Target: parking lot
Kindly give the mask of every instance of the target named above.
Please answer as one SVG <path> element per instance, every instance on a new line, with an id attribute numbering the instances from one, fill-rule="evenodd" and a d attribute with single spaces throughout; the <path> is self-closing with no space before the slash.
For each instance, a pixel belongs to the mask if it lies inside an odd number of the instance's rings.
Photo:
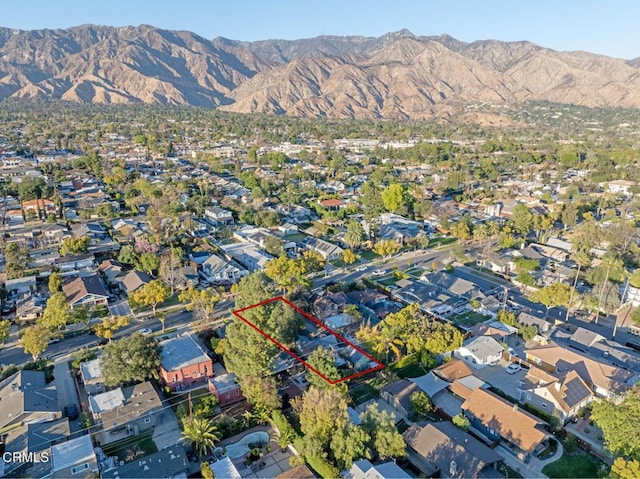
<path id="1" fill-rule="evenodd" d="M 503 360 L 498 365 L 492 366 L 486 366 L 480 369 L 473 371 L 475 375 L 492 386 L 502 391 L 507 395 L 516 399 L 519 398 L 518 388 L 521 380 L 526 376 L 527 370 L 524 368 L 514 374 L 510 374 L 506 371 L 506 367 L 511 363 Z"/>

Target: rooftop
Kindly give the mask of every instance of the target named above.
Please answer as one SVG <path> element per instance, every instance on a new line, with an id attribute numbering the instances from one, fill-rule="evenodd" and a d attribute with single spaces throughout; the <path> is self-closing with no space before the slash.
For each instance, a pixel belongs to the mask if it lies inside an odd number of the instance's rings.
<path id="1" fill-rule="evenodd" d="M 191 335 L 183 335 L 162 342 L 161 363 L 162 368 L 166 371 L 172 371 L 181 369 L 191 365 L 197 364 L 206 361 L 210 361 L 210 359 L 200 345 L 193 339 Z"/>

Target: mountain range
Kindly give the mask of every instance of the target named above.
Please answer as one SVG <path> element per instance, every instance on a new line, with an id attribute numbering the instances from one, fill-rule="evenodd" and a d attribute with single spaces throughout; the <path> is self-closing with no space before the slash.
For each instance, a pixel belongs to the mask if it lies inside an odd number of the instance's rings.
<path id="1" fill-rule="evenodd" d="M 183 104 L 212 107 L 235 112 L 258 112 L 289 115 L 364 118 L 445 118 L 459 114 L 471 105 L 484 104 L 514 106 L 530 100 L 539 100 L 596 107 L 619 107 L 640 108 L 640 58 L 625 60 L 584 52 L 559 52 L 528 42 L 479 41 L 467 43 L 448 36 L 416 36 L 406 30 L 375 37 L 349 36 L 325 36 L 291 41 L 273 40 L 242 42 L 219 37 L 209 40 L 190 32 L 165 30 L 146 25 L 135 27 L 115 27 L 84 25 L 67 29 L 26 31 L 0 28 L 0 98 L 38 99 L 43 98 L 102 104 L 131 103 Z"/>

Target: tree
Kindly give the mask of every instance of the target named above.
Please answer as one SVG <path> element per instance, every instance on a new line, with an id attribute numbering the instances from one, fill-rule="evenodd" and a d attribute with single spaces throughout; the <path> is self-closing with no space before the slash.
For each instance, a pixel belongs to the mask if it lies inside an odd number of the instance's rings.
<path id="1" fill-rule="evenodd" d="M 60 248 L 60 255 L 63 256 L 78 254 L 83 254 L 87 252 L 90 241 L 89 236 L 82 236 L 80 237 L 70 237 L 64 240 Z"/>
<path id="2" fill-rule="evenodd" d="M 518 326 L 518 333 L 522 336 L 525 341 L 528 341 L 534 338 L 538 333 L 537 327 L 534 325 L 529 325 L 521 324 L 521 322 Z"/>
<path id="3" fill-rule="evenodd" d="M 384 257 L 385 258 L 399 252 L 402 247 L 397 241 L 393 240 L 383 240 L 376 242 L 372 249 L 374 253 Z"/>
<path id="4" fill-rule="evenodd" d="M 128 244 L 121 247 L 118 257 L 118 261 L 123 264 L 136 265 L 138 257 L 133 245 Z"/>
<path id="5" fill-rule="evenodd" d="M 395 426 L 395 417 L 384 411 L 380 411 L 376 404 L 372 404 L 367 407 L 365 411 L 361 416 L 361 426 L 364 432 L 370 437 L 369 444 L 370 449 L 376 452 L 378 456 L 382 459 L 389 457 L 403 457 L 405 454 L 405 442 Z"/>
<path id="6" fill-rule="evenodd" d="M 40 354 L 46 350 L 51 334 L 49 330 L 40 324 L 36 324 L 26 328 L 23 333 L 20 339 L 20 343 L 25 352 L 32 355 L 33 361 L 37 361 Z"/>
<path id="7" fill-rule="evenodd" d="M 10 335 L 11 323 L 9 320 L 0 320 L 0 344 L 5 342 L 4 341 L 9 338 Z"/>
<path id="8" fill-rule="evenodd" d="M 270 376 L 262 376 L 253 375 L 243 377 L 241 384 L 242 391 L 248 403 L 254 406 L 254 410 L 267 412 L 269 416 L 273 411 L 281 406 L 281 400 L 278 392 L 277 385 L 274 378 Z"/>
<path id="9" fill-rule="evenodd" d="M 201 463 L 201 475 L 203 479 L 215 479 L 215 476 L 208 462 L 205 461 Z"/>
<path id="10" fill-rule="evenodd" d="M 57 272 L 53 272 L 49 277 L 48 284 L 49 293 L 54 294 L 58 292 L 61 291 L 62 285 L 62 278 L 61 274 Z"/>
<path id="11" fill-rule="evenodd" d="M 359 256 L 356 255 L 351 249 L 347 249 L 346 251 L 345 249 L 342 255 L 342 259 L 345 264 L 352 264 L 356 262 L 358 260 Z"/>
<path id="12" fill-rule="evenodd" d="M 336 432 L 344 429 L 347 423 L 347 406 L 346 399 L 335 389 L 322 389 L 312 386 L 303 394 L 302 407 L 299 418 L 301 430 L 305 435 L 311 450 L 315 453 L 320 453 L 330 442 Z"/>
<path id="13" fill-rule="evenodd" d="M 114 335 L 117 330 L 130 324 L 132 318 L 127 316 L 112 316 L 103 318 L 101 322 L 94 326 L 94 331 L 96 335 L 102 337 L 111 341 Z"/>
<path id="14" fill-rule="evenodd" d="M 517 323 L 516 316 L 515 312 L 511 312 L 504 310 L 499 310 L 497 316 L 497 320 L 506 325 L 515 327 Z"/>
<path id="15" fill-rule="evenodd" d="M 177 281 L 177 276 L 176 271 L 181 266 L 183 254 L 182 248 L 176 247 L 172 247 L 161 256 L 159 267 L 159 278 L 170 287 L 172 296 L 174 294 Z"/>
<path id="16" fill-rule="evenodd" d="M 213 449 L 215 446 L 215 442 L 219 440 L 218 430 L 215 424 L 209 420 L 205 418 L 195 416 L 184 421 L 183 426 L 183 436 L 188 443 L 192 444 L 198 455 L 202 458 L 206 456 L 208 451 Z"/>
<path id="17" fill-rule="evenodd" d="M 462 345 L 464 338 L 461 332 L 451 324 L 435 323 L 431 333 L 425 343 L 424 347 L 426 351 L 433 355 L 439 354 L 454 350 Z"/>
<path id="18" fill-rule="evenodd" d="M 22 277 L 24 273 L 29 266 L 29 253 L 26 247 L 22 246 L 17 243 L 10 243 L 5 248 L 4 253 L 5 271 L 8 279 L 14 279 Z"/>
<path id="19" fill-rule="evenodd" d="M 139 256 L 138 261 L 138 268 L 143 271 L 150 275 L 157 271 L 159 267 L 161 262 L 161 258 L 155 254 L 151 252 L 144 252 Z"/>
<path id="20" fill-rule="evenodd" d="M 346 428 L 335 432 L 330 444 L 330 448 L 340 470 L 349 469 L 354 461 L 362 458 L 371 459 L 371 455 L 367 444 L 370 440 L 370 437 L 362 428 L 352 424 L 348 424 Z"/>
<path id="21" fill-rule="evenodd" d="M 366 234 L 363 227 L 361 223 L 355 220 L 349 220 L 346 224 L 346 233 L 344 237 L 345 243 L 352 249 L 356 249 L 360 247 L 366 239 Z"/>
<path id="22" fill-rule="evenodd" d="M 18 186 L 18 195 L 21 201 L 25 201 L 43 198 L 47 189 L 45 179 L 39 176 L 37 177 L 24 176 Z"/>
<path id="23" fill-rule="evenodd" d="M 471 230 L 468 224 L 463 221 L 459 221 L 452 226 L 451 230 L 451 234 L 455 237 L 459 239 L 464 240 L 471 238 Z"/>
<path id="24" fill-rule="evenodd" d="M 388 211 L 395 212 L 408 202 L 408 200 L 405 186 L 397 183 L 392 183 L 382 191 L 381 195 L 384 208 Z"/>
<path id="25" fill-rule="evenodd" d="M 212 289 L 205 289 L 199 290 L 191 286 L 179 293 L 179 300 L 186 303 L 186 309 L 193 312 L 195 318 L 204 323 L 214 320 L 213 318 L 215 307 L 220 300 L 220 296 Z"/>
<path id="26" fill-rule="evenodd" d="M 533 226 L 533 215 L 527 206 L 523 204 L 516 204 L 513 209 L 513 212 L 509 221 L 509 224 L 515 233 L 522 235 L 526 235 L 530 231 Z"/>
<path id="27" fill-rule="evenodd" d="M 310 282 L 305 276 L 308 271 L 304 260 L 297 260 L 291 259 L 285 256 L 282 256 L 268 261 L 264 270 L 266 275 L 290 293 L 298 287 L 310 287 Z"/>
<path id="28" fill-rule="evenodd" d="M 568 284 L 561 282 L 551 283 L 550 285 L 540 289 L 532 294 L 532 300 L 543 304 L 547 309 L 547 315 L 549 310 L 551 307 L 562 306 L 569 307 L 573 288 Z"/>
<path id="29" fill-rule="evenodd" d="M 410 397 L 410 401 L 413 409 L 415 413 L 419 416 L 426 417 L 429 413 L 433 411 L 434 407 L 432 402 L 429 396 L 425 392 L 421 391 L 415 391 Z"/>
<path id="30" fill-rule="evenodd" d="M 533 276 L 528 272 L 525 271 L 520 273 L 513 279 L 517 282 L 525 286 L 526 287 L 530 287 L 534 286 L 535 282 L 535 280 Z"/>
<path id="31" fill-rule="evenodd" d="M 312 352 L 307 359 L 307 363 L 329 380 L 338 380 L 341 376 L 336 365 L 335 357 L 333 352 L 327 348 L 319 347 Z M 336 386 L 327 381 L 327 380 L 319 376 L 316 372 L 309 370 L 306 375 L 306 378 L 310 385 L 314 386 L 320 389 L 331 388 Z"/>
<path id="32" fill-rule="evenodd" d="M 105 345 L 100 361 L 101 369 L 107 386 L 115 386 L 132 381 L 138 382 L 153 378 L 158 378 L 158 371 L 160 364 L 160 348 L 157 342 L 153 337 L 136 333 Z"/>
<path id="33" fill-rule="evenodd" d="M 615 460 L 611 468 L 611 477 L 615 479 L 636 479 L 640 477 L 640 461 L 631 459 L 626 461 L 623 457 L 619 457 L 615 459 Z"/>
<path id="34" fill-rule="evenodd" d="M 611 401 L 600 401 L 593 404 L 591 419 L 601 428 L 607 449 L 612 453 L 640 460 L 640 430 L 637 426 L 640 421 L 640 387 L 636 386 L 628 392 L 622 403 L 617 404 Z"/>
<path id="35" fill-rule="evenodd" d="M 464 431 L 468 431 L 469 430 L 471 425 L 469 419 L 462 413 L 460 413 L 452 418 L 452 420 L 453 424 Z"/>
<path id="36" fill-rule="evenodd" d="M 159 280 L 153 280 L 134 292 L 132 298 L 135 303 L 145 306 L 151 306 L 155 317 L 157 305 L 165 301 L 169 296 L 170 291 L 168 287 Z"/>
<path id="37" fill-rule="evenodd" d="M 578 213 L 578 208 L 575 202 L 567 202 L 563 207 L 561 215 L 561 219 L 565 229 L 569 228 L 573 226 L 577 223 Z"/>
<path id="38" fill-rule="evenodd" d="M 58 292 L 49 297 L 46 304 L 45 309 L 41 317 L 39 318 L 38 323 L 45 327 L 51 331 L 56 330 L 62 330 L 68 324 L 70 317 L 70 307 L 63 292 Z"/>

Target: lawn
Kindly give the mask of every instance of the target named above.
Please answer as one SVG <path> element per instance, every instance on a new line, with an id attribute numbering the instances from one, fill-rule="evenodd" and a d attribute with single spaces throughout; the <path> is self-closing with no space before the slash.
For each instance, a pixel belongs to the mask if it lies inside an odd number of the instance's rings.
<path id="1" fill-rule="evenodd" d="M 421 275 L 425 273 L 425 269 L 417 267 L 413 267 L 403 272 L 407 275 L 415 278 L 419 278 Z"/>
<path id="2" fill-rule="evenodd" d="M 357 406 L 366 402 L 372 399 L 379 397 L 379 393 L 374 387 L 366 383 L 362 383 L 355 386 L 350 389 L 349 393 L 353 401 L 354 406 Z"/>
<path id="3" fill-rule="evenodd" d="M 590 454 L 583 451 L 578 451 L 571 454 L 565 452 L 559 460 L 547 465 L 542 469 L 542 473 L 551 478 L 596 478 L 601 470 L 602 462 Z"/>
<path id="4" fill-rule="evenodd" d="M 369 260 L 369 261 L 378 259 L 381 257 L 375 253 L 371 251 L 361 251 L 357 253 L 362 259 Z"/>
<path id="5" fill-rule="evenodd" d="M 404 379 L 422 376 L 429 372 L 420 364 L 420 359 L 419 354 L 413 354 L 415 355 L 405 357 L 389 366 L 400 378 Z"/>
<path id="6" fill-rule="evenodd" d="M 456 316 L 452 318 L 452 322 L 456 325 L 473 326 L 477 324 L 482 323 L 490 319 L 490 317 L 483 315 L 473 311 L 471 311 Z"/>
<path id="7" fill-rule="evenodd" d="M 110 445 L 103 446 L 104 453 L 108 456 L 118 456 L 119 460 L 127 462 L 130 462 L 138 458 L 157 452 L 158 449 L 152 439 L 153 429 L 142 433 L 136 436 L 127 437 L 126 441 L 117 441 Z"/>
<path id="8" fill-rule="evenodd" d="M 456 242 L 456 239 L 452 237 L 436 237 L 438 238 L 431 239 L 429 243 L 428 248 L 435 248 L 437 247 L 447 245 Z"/>

